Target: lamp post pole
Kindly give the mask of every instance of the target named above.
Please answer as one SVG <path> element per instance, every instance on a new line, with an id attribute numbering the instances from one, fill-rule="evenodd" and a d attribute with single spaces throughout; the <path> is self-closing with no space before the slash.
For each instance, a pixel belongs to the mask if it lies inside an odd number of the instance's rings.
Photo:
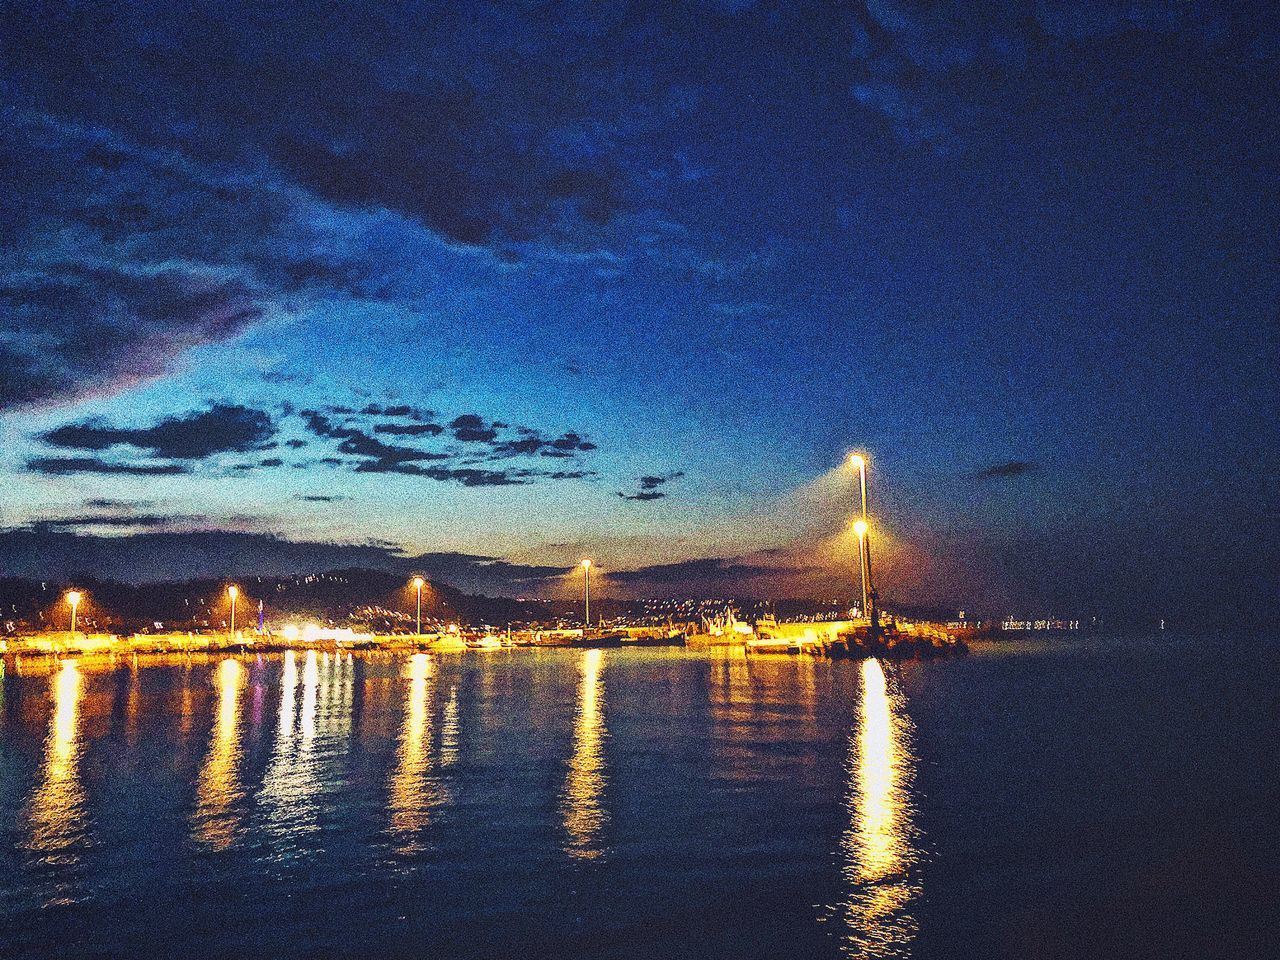
<path id="1" fill-rule="evenodd" d="M 228 588 L 228 594 L 230 598 L 230 639 L 234 644 L 235 636 L 235 622 L 236 606 L 239 592 L 237 586 L 232 586 Z"/>
<path id="2" fill-rule="evenodd" d="M 77 591 L 72 591 L 67 594 L 67 599 L 70 605 L 71 610 L 70 631 L 73 636 L 76 632 L 77 620 L 77 611 L 78 605 L 81 599 L 81 594 Z"/>
<path id="3" fill-rule="evenodd" d="M 851 458 L 851 463 L 858 472 L 861 500 L 861 514 L 855 525 L 858 537 L 858 546 L 861 577 L 862 611 L 864 617 L 869 617 L 868 607 L 869 591 L 869 555 L 866 536 L 868 527 L 866 461 L 862 454 L 854 454 Z"/>
<path id="4" fill-rule="evenodd" d="M 584 559 L 581 564 L 584 571 L 584 631 L 590 627 L 590 575 L 591 561 L 588 559 Z"/>
<path id="5" fill-rule="evenodd" d="M 422 577 L 415 577 L 413 582 L 416 589 L 416 634 L 421 637 L 422 591 L 425 582 Z"/>

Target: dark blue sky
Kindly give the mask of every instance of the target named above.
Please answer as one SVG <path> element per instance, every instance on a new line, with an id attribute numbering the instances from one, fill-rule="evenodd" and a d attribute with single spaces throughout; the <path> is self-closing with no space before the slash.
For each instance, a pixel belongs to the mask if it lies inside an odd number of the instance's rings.
<path id="1" fill-rule="evenodd" d="M 851 448 L 871 453 L 888 596 L 1014 609 L 1169 611 L 1189 604 L 1195 582 L 1212 604 L 1275 608 L 1280 171 L 1280 34 L 1268 3 L 878 3 L 153 4 L 5 4 L 2 49 L 0 425 L 0 506 L 12 571 L 55 575 L 93 538 L 108 536 L 122 576 L 185 575 L 184 561 L 155 546 L 201 530 L 510 560 L 521 576 L 476 559 L 498 589 L 529 590 L 586 552 L 614 572 L 712 558 L 688 569 L 696 590 L 835 590 L 849 573 L 842 533 L 851 486 L 836 468 Z M 617 579 L 635 592 L 672 590 L 666 569 Z M 254 564 L 298 565 L 307 550 L 291 547 L 274 561 L 254 549 Z M 230 545 L 207 563 L 242 564 Z"/>

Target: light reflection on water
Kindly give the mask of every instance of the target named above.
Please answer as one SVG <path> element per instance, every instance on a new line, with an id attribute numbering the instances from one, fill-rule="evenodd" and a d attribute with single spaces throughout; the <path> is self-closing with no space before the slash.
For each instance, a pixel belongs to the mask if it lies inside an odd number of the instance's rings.
<path id="1" fill-rule="evenodd" d="M 208 752 L 197 781 L 196 807 L 193 819 L 193 834 L 196 840 L 216 850 L 224 850 L 233 843 L 239 828 L 239 817 L 234 806 L 243 794 L 238 775 L 241 747 L 239 728 L 239 706 L 245 671 L 237 659 L 227 658 L 219 664 L 215 677 L 218 704 Z"/>
<path id="2" fill-rule="evenodd" d="M 606 779 L 603 749 L 605 737 L 603 671 L 604 653 L 598 649 L 584 651 L 582 658 L 577 712 L 574 729 L 574 749 L 565 783 L 562 811 L 567 838 L 566 851 L 574 859 L 591 860 L 606 852 L 600 836 L 608 817 L 602 800 Z"/>
<path id="3" fill-rule="evenodd" d="M 1202 825 L 1263 839 L 1257 761 L 1274 743 L 1250 739 L 1275 707 L 1270 678 L 1162 647 L 1158 654 L 1019 654 L 907 666 L 679 651 L 533 651 L 415 658 L 302 651 L 284 656 L 64 662 L 9 667 L 0 704 L 0 957 L 173 956 L 177 943 L 188 957 L 447 956 L 701 957 L 705 960 L 911 956 L 938 960 L 1029 955 L 1064 912 L 1061 888 L 1025 890 L 1009 878 L 1068 871 L 1081 889 L 1110 889 L 1118 845 L 1143 870 L 1131 877 L 1136 898 L 1171 875 L 1147 848 L 1189 830 L 1192 843 L 1221 840 Z M 1220 872 L 1248 877 L 1251 861 L 1238 854 Z M 1100 844 L 1094 830 L 1123 813 L 1122 827 Z M 1133 823 L 1152 823 L 1150 835 L 1130 839 Z M 1206 937 L 1228 927 L 1202 922 L 1194 931 Z M 1080 956 L 1130 956 L 1084 948 Z M 1150 927 L 1170 920 L 1156 905 Z"/>
<path id="4" fill-rule="evenodd" d="M 26 820 L 28 848 L 41 855 L 46 862 L 71 866 L 76 860 L 75 847 L 84 836 L 85 794 L 79 771 L 81 744 L 79 736 L 79 709 L 83 688 L 83 678 L 74 660 L 68 660 L 49 678 L 53 709 L 44 749 L 43 763 L 39 782 L 29 801 Z"/>
<path id="5" fill-rule="evenodd" d="M 918 929 L 912 910 L 920 892 L 912 870 L 917 861 L 910 795 L 913 759 L 910 746 L 909 723 L 889 689 L 882 666 L 875 658 L 861 662 L 861 699 L 857 735 L 849 740 L 851 781 L 847 804 L 851 821 L 843 839 L 843 870 L 848 896 L 840 910 L 846 925 L 846 954 L 855 957 L 905 957 Z"/>
<path id="6" fill-rule="evenodd" d="M 316 793 L 318 786 L 311 754 L 315 733 L 316 698 L 319 681 L 318 654 L 314 649 L 305 654 L 301 682 L 298 674 L 296 653 L 286 651 L 281 676 L 281 694 L 276 738 L 258 797 L 264 817 L 264 830 L 276 838 L 303 836 L 316 828 Z M 300 708 L 295 709 L 299 683 L 302 688 Z"/>
<path id="7" fill-rule="evenodd" d="M 431 809 L 439 799 L 430 775 L 430 757 L 432 745 L 431 718 L 433 686 L 432 679 L 432 662 L 428 654 L 420 653 L 409 658 L 405 671 L 408 682 L 405 695 L 404 717 L 397 748 L 396 765 L 392 773 L 390 788 L 391 831 L 398 839 L 397 852 L 407 855 L 422 849 L 419 834 L 428 823 Z"/>

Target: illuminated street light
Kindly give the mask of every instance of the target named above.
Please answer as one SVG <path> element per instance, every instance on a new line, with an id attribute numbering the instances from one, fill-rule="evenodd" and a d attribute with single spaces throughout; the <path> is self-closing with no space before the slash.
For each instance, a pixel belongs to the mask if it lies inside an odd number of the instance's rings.
<path id="1" fill-rule="evenodd" d="M 582 559 L 581 566 L 584 572 L 584 634 L 586 628 L 589 628 L 590 622 L 590 570 L 592 563 L 590 559 Z"/>
<path id="2" fill-rule="evenodd" d="M 227 588 L 227 593 L 230 599 L 230 636 L 232 641 L 234 641 L 235 635 L 235 621 L 236 605 L 239 594 L 238 586 L 232 585 Z"/>
<path id="3" fill-rule="evenodd" d="M 410 583 L 415 587 L 417 596 L 416 631 L 417 636 L 421 636 L 422 591 L 425 584 L 424 578 L 420 576 L 415 576 Z"/>
<path id="4" fill-rule="evenodd" d="M 78 606 L 82 598 L 82 594 L 78 591 L 73 590 L 66 593 L 66 599 L 71 609 L 70 632 L 74 635 L 76 631 L 77 611 Z"/>

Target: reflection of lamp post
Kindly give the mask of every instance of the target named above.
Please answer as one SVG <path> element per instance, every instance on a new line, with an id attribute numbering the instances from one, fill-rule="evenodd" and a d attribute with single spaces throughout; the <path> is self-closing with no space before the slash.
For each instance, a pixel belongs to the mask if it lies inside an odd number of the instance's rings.
<path id="1" fill-rule="evenodd" d="M 76 631 L 77 611 L 78 605 L 81 601 L 82 595 L 79 591 L 71 590 L 66 595 L 66 599 L 69 604 L 71 609 L 70 632 L 74 635 Z"/>
<path id="2" fill-rule="evenodd" d="M 416 635 L 421 636 L 422 590 L 425 582 L 423 577 L 419 576 L 415 576 L 411 582 L 416 590 Z"/>
<path id="3" fill-rule="evenodd" d="M 234 585 L 228 587 L 227 592 L 230 599 L 230 638 L 234 643 L 235 633 L 235 621 L 236 605 L 239 593 L 238 587 Z"/>
<path id="4" fill-rule="evenodd" d="M 590 622 L 590 577 L 591 559 L 585 559 L 581 561 L 581 566 L 584 572 L 584 629 L 589 628 Z"/>

